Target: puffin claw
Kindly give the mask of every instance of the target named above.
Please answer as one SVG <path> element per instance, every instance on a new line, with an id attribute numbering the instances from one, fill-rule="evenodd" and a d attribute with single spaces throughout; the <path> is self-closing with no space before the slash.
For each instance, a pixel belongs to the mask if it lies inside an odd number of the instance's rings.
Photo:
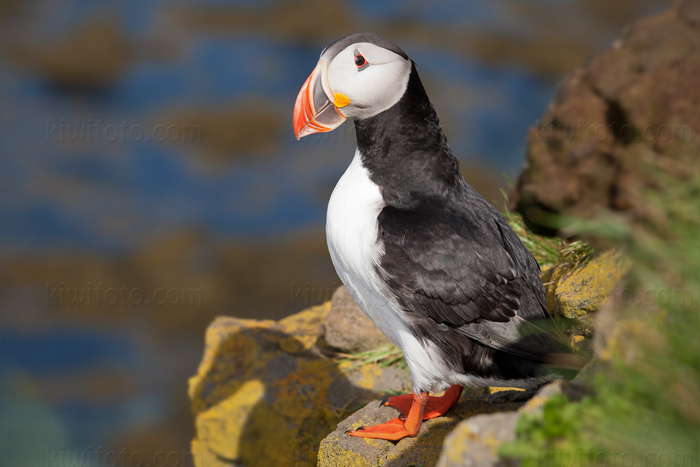
<path id="1" fill-rule="evenodd" d="M 416 435 L 420 426 L 420 422 L 410 431 L 406 429 L 405 423 L 397 418 L 394 419 L 382 424 L 365 428 L 364 427 L 348 433 L 349 436 L 359 437 L 381 439 L 389 441 L 397 441 L 406 437 L 411 437 Z"/>

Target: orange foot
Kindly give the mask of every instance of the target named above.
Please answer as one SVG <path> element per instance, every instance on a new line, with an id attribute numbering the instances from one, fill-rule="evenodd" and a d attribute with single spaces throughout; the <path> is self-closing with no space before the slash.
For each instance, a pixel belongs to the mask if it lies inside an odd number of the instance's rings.
<path id="1" fill-rule="evenodd" d="M 422 392 L 424 393 L 411 395 L 412 399 L 411 405 L 405 421 L 398 418 L 393 419 L 383 424 L 354 431 L 348 432 L 350 436 L 373 438 L 395 441 L 408 436 L 415 436 L 418 432 L 422 423 L 424 409 L 428 400 L 428 392 Z"/>
<path id="2" fill-rule="evenodd" d="M 400 410 L 405 417 L 398 417 L 379 425 L 349 432 L 350 436 L 373 438 L 396 441 L 408 436 L 415 436 L 418 432 L 423 421 L 443 415 L 459 400 L 464 387 L 457 385 L 453 385 L 448 388 L 443 396 L 435 397 L 430 397 L 427 392 L 422 393 L 391 397 L 384 405 L 390 405 Z"/>
<path id="3" fill-rule="evenodd" d="M 406 427 L 404 421 L 397 417 L 385 423 L 371 427 L 361 428 L 359 430 L 347 432 L 350 436 L 372 438 L 396 441 L 408 436 L 414 436 L 418 432 L 412 434 Z"/>
<path id="4" fill-rule="evenodd" d="M 428 420 L 445 414 L 452 406 L 456 404 L 460 397 L 464 387 L 457 385 L 451 385 L 445 392 L 443 396 L 435 397 L 429 395 L 423 414 L 422 420 Z M 404 418 L 409 413 L 413 400 L 413 394 L 398 396 L 392 396 L 383 404 L 387 406 L 393 406 L 399 410 Z"/>

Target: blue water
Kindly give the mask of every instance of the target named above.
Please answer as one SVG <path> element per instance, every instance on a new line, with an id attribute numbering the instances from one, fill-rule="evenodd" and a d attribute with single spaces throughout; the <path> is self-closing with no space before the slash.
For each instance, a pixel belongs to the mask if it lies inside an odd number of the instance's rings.
<path id="1" fill-rule="evenodd" d="M 103 119 L 106 124 L 141 124 L 148 129 L 148 121 L 173 108 L 214 106 L 256 96 L 279 104 L 279 111 L 289 122 L 296 91 L 316 62 L 319 49 L 250 33 L 243 37 L 196 33 L 184 51 L 176 60 L 137 60 L 109 92 L 99 96 L 78 98 L 57 93 L 35 76 L 21 70 L 8 73 L 1 82 L 5 113 L 13 112 L 3 123 L 0 143 L 1 195 L 0 216 L 5 222 L 0 237 L 4 251 L 48 250 L 57 244 L 67 247 L 116 252 L 132 249 L 135 239 L 149 231 L 195 225 L 207 231 L 242 237 L 272 236 L 322 225 L 326 203 L 307 187 L 319 174 L 290 180 L 287 170 L 304 161 L 310 149 L 317 154 L 323 145 L 301 145 L 291 138 L 291 121 L 285 125 L 283 134 L 272 134 L 278 140 L 275 163 L 255 163 L 255 153 L 243 161 L 218 168 L 215 175 L 203 176 L 191 168 L 197 148 L 187 157 L 166 144 L 150 144 L 125 141 L 110 145 L 93 144 L 81 149 L 45 141 L 58 135 L 48 130 L 59 123 L 78 124 Z M 515 176 L 522 165 L 525 132 L 543 112 L 553 93 L 554 84 L 514 67 L 489 68 L 433 47 L 417 49 L 412 55 L 426 79 L 473 91 L 474 102 L 449 102 L 450 108 L 437 110 L 461 131 L 448 137 L 455 152 L 462 160 L 487 163 L 497 172 Z M 428 21 L 480 21 L 493 17 L 493 10 L 480 3 L 462 5 L 452 1 L 430 9 L 415 3 L 402 14 Z M 157 14 L 160 2 L 121 2 L 118 9 L 128 30 L 138 38 Z M 91 2 L 67 2 L 59 17 L 37 19 L 37 23 L 70 25 L 100 9 Z M 400 7 L 400 2 L 360 2 L 361 15 L 392 16 Z M 128 213 L 132 227 L 114 236 L 97 227 Z M 274 191 L 265 197 L 272 199 L 253 210 L 239 200 L 254 200 L 261 184 Z M 67 194 L 58 198 L 45 191 L 52 184 L 67 185 L 91 195 Z M 344 158 L 342 164 L 330 160 L 333 173 L 324 173 L 322 183 L 331 186 L 343 170 Z M 350 143 L 332 149 L 341 156 L 353 152 Z"/>

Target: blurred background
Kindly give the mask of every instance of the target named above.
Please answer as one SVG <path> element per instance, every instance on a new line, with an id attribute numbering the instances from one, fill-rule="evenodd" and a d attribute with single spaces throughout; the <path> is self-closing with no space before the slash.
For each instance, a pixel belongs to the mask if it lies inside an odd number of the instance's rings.
<path id="1" fill-rule="evenodd" d="M 290 121 L 296 95 L 326 45 L 349 32 L 376 31 L 395 41 L 413 58 L 467 179 L 500 208 L 509 178 L 515 179 L 523 164 L 526 131 L 543 114 L 564 75 L 610 43 L 635 18 L 664 9 L 667 0 L 503 0 L 483 1 L 315 0 L 119 0 L 0 0 L 0 454 L 0 465 L 87 465 L 146 465 L 156 452 L 187 452 L 193 432 L 186 386 L 201 357 L 205 327 L 217 315 L 273 320 L 328 299 L 339 283 L 327 253 L 324 234 L 326 200 L 354 153 L 354 130 L 349 122 L 333 133 L 294 140 Z"/>

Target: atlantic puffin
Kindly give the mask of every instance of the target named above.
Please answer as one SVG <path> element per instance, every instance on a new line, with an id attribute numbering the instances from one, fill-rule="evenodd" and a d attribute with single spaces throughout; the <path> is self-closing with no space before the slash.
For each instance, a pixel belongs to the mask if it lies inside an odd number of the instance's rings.
<path id="1" fill-rule="evenodd" d="M 349 118 L 355 121 L 357 147 L 353 160 L 333 190 L 328 206 L 326 230 L 328 247 L 336 271 L 356 302 L 388 339 L 403 351 L 412 378 L 413 394 L 392 397 L 386 402 L 404 414 L 386 423 L 349 432 L 353 436 L 394 440 L 418 434 L 422 421 L 442 415 L 458 401 L 465 386 L 502 386 L 528 388 L 541 384 L 548 377 L 537 370 L 562 348 L 538 322 L 550 320 L 537 262 L 501 214 L 467 183 L 441 129 L 437 114 L 419 78 L 415 63 L 394 43 L 375 33 L 356 33 L 337 40 L 324 49 L 315 68 L 302 87 L 294 105 L 293 126 L 296 138 L 333 130 Z M 428 393 L 446 390 L 442 396 L 434 397 Z"/>

